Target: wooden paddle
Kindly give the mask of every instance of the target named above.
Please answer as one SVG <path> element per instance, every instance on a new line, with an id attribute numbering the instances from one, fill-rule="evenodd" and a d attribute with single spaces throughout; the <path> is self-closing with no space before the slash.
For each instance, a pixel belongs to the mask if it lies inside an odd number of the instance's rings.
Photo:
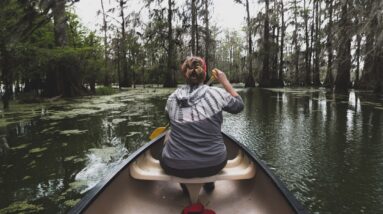
<path id="1" fill-rule="evenodd" d="M 164 127 L 159 127 L 154 130 L 149 137 L 150 140 L 153 140 L 154 139 L 167 130 L 170 125 L 168 122 Z M 217 77 L 217 73 L 218 74 L 216 70 L 214 68 L 212 71 L 212 75 L 208 82 L 207 81 L 206 85 L 210 85 Z"/>

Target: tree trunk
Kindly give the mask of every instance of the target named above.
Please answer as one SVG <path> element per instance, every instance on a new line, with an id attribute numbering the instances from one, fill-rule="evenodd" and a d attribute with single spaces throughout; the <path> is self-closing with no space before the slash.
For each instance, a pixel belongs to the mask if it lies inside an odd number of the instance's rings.
<path id="1" fill-rule="evenodd" d="M 167 69 L 165 77 L 164 87 L 174 87 L 177 85 L 175 79 L 174 58 L 174 49 L 173 30 L 172 26 L 173 12 L 172 5 L 174 4 L 172 0 L 168 0 L 168 32 L 167 39 L 168 43 L 167 56 Z"/>
<path id="2" fill-rule="evenodd" d="M 117 78 L 119 85 L 119 89 L 121 89 L 121 84 L 120 84 L 122 80 L 121 79 L 121 40 L 117 39 L 116 44 L 117 44 L 116 51 L 116 56 L 117 58 L 115 60 L 115 64 L 117 72 Z M 117 31 L 117 36 L 119 33 L 117 29 Z"/>
<path id="3" fill-rule="evenodd" d="M 332 36 L 333 16 L 333 1 L 331 0 L 327 0 L 327 5 L 329 13 L 329 19 L 327 37 L 327 51 L 328 57 L 327 70 L 325 79 L 324 84 L 325 87 L 329 88 L 333 86 L 334 84 L 334 80 L 332 71 L 333 63 L 333 47 L 332 42 L 333 38 Z"/>
<path id="4" fill-rule="evenodd" d="M 269 60 L 270 56 L 269 55 L 270 52 L 269 43 L 269 0 L 265 0 L 265 14 L 263 42 L 263 66 L 262 70 L 259 74 L 259 83 L 261 87 L 266 87 L 270 86 L 270 79 Z"/>
<path id="5" fill-rule="evenodd" d="M 279 73 L 278 77 L 282 82 L 283 84 L 283 77 L 284 59 L 284 44 L 285 30 L 286 26 L 285 28 L 284 11 L 284 7 L 283 0 L 281 0 L 281 20 L 282 24 L 281 29 L 281 37 L 280 54 L 280 58 Z"/>
<path id="6" fill-rule="evenodd" d="M 5 110 L 9 109 L 9 102 L 12 96 L 12 76 L 11 67 L 10 56 L 6 46 L 2 41 L 0 44 L 0 63 L 2 74 L 2 79 L 4 86 L 4 91 L 2 95 L 3 109 Z"/>
<path id="7" fill-rule="evenodd" d="M 65 12 L 65 6 L 66 0 L 56 0 L 53 5 L 52 11 L 53 15 L 54 25 L 54 30 L 55 46 L 62 48 L 67 45 L 67 18 Z M 52 97 L 56 96 L 63 95 L 64 91 L 65 91 L 63 83 L 63 75 L 64 77 L 69 74 L 61 68 L 59 70 L 53 69 L 47 72 L 47 74 L 44 92 L 45 96 Z"/>
<path id="8" fill-rule="evenodd" d="M 314 59 L 315 61 L 314 50 L 314 44 L 315 38 L 314 40 L 315 23 L 315 3 L 313 0 L 312 7 L 312 20 L 310 28 L 310 35 L 311 39 L 310 44 L 309 61 L 310 62 L 309 65 L 311 72 L 312 76 L 315 68 Z M 310 77 L 310 82 L 312 82 L 312 77 Z"/>
<path id="9" fill-rule="evenodd" d="M 64 56 L 63 58 L 57 59 L 58 61 L 54 62 L 53 68 L 48 72 L 46 77 L 45 84 L 44 95 L 49 97 L 60 96 L 71 97 L 83 94 L 83 90 L 80 83 L 79 78 L 73 70 L 69 69 L 73 64 L 69 65 L 65 62 L 67 58 Z M 66 4 L 67 0 L 56 0 L 53 5 L 52 11 L 53 15 L 54 25 L 54 33 L 55 43 L 56 47 L 62 48 L 66 47 L 68 42 L 67 33 L 68 25 L 67 27 Z"/>
<path id="10" fill-rule="evenodd" d="M 294 15 L 295 29 L 293 33 L 293 42 L 295 50 L 294 62 L 295 70 L 293 83 L 296 85 L 297 85 L 300 83 L 299 66 L 300 49 L 298 43 L 298 22 L 297 15 L 298 11 L 297 6 L 297 0 L 294 0 Z"/>
<path id="11" fill-rule="evenodd" d="M 355 55 L 356 53 L 356 67 L 354 83 L 355 83 L 359 82 L 360 70 L 360 64 L 361 48 L 361 41 L 362 37 L 360 33 L 358 33 L 356 39 L 357 47 Z M 356 25 L 359 25 L 359 21 L 357 17 L 356 21 Z"/>
<path id="12" fill-rule="evenodd" d="M 122 68 L 122 79 L 120 83 L 120 87 L 131 87 L 131 82 L 130 82 L 128 66 L 127 59 L 126 35 L 126 29 L 125 31 L 126 22 L 124 14 L 124 5 L 127 3 L 123 0 L 120 0 L 120 6 L 121 26 L 121 56 L 122 64 L 121 62 Z"/>
<path id="13" fill-rule="evenodd" d="M 316 13 L 315 22 L 315 56 L 314 65 L 315 63 L 313 74 L 313 85 L 316 86 L 320 86 L 320 58 L 319 60 L 320 54 L 320 36 L 319 38 L 320 30 L 320 12 L 319 10 L 320 0 L 316 0 L 315 3 L 316 4 L 315 9 Z"/>
<path id="14" fill-rule="evenodd" d="M 271 36 L 269 36 L 269 65 L 271 60 L 271 64 L 269 70 L 269 79 L 271 83 L 271 80 L 275 78 L 275 72 L 277 64 L 274 60 L 275 60 L 275 55 L 273 49 L 273 47 L 277 45 L 276 36 L 276 26 L 270 26 L 269 24 L 269 28 L 271 31 Z M 271 50 L 271 54 L 270 52 Z"/>
<path id="15" fill-rule="evenodd" d="M 67 19 L 65 8 L 66 0 L 56 0 L 53 8 L 52 8 L 54 23 L 54 30 L 55 42 L 56 46 L 61 47 L 65 47 L 67 44 L 67 21 L 66 23 Z"/>
<path id="16" fill-rule="evenodd" d="M 344 0 L 342 3 L 341 15 L 339 23 L 340 29 L 339 45 L 338 54 L 337 73 L 335 81 L 335 91 L 345 92 L 349 90 L 350 84 L 351 56 L 351 36 L 349 31 L 350 27 L 350 23 L 349 10 L 350 0 Z"/>
<path id="17" fill-rule="evenodd" d="M 92 77 L 89 82 L 90 87 L 90 91 L 92 94 L 96 94 L 96 89 L 95 88 L 96 82 L 96 78 L 94 77 Z"/>
<path id="18" fill-rule="evenodd" d="M 255 87 L 255 81 L 253 76 L 252 67 L 252 29 L 250 20 L 249 1 L 250 0 L 246 0 L 247 21 L 247 28 L 248 44 L 248 69 L 249 69 L 248 73 L 248 77 L 245 81 L 245 87 Z"/>
<path id="19" fill-rule="evenodd" d="M 282 82 L 282 81 L 279 77 L 278 73 L 279 69 L 278 57 L 279 49 L 279 45 L 280 29 L 279 22 L 277 22 L 277 34 L 275 40 L 275 48 L 273 52 L 274 54 L 274 60 L 273 64 L 275 65 L 273 71 L 272 83 L 271 84 L 275 87 L 280 87 Z M 279 20 L 279 16 L 278 15 L 277 20 Z M 279 4 L 276 2 L 275 2 L 275 3 Z M 279 10 L 279 7 L 278 8 Z"/>
<path id="20" fill-rule="evenodd" d="M 196 27 L 197 23 L 196 0 L 192 0 L 191 3 L 192 22 L 191 31 L 191 42 L 192 54 L 195 55 L 197 54 L 196 39 L 196 31 L 197 31 Z"/>
<path id="21" fill-rule="evenodd" d="M 205 0 L 205 37 L 205 60 L 207 72 L 206 73 L 206 82 L 209 78 L 210 64 L 209 47 L 210 49 L 210 37 L 209 20 L 209 0 Z"/>
<path id="22" fill-rule="evenodd" d="M 374 88 L 375 93 L 378 93 L 383 94 L 383 50 L 380 49 L 379 52 L 381 53 L 378 56 L 378 60 L 376 62 L 376 72 L 378 72 L 378 80 Z M 381 45 L 380 47 L 382 47 Z"/>
<path id="23" fill-rule="evenodd" d="M 373 23 L 377 24 L 377 21 L 374 17 L 369 27 L 369 31 L 366 36 L 365 50 L 366 54 L 364 64 L 363 73 L 361 78 L 360 79 L 359 83 L 357 83 L 358 87 L 358 88 L 367 89 L 371 89 L 371 85 L 370 85 L 374 78 L 373 71 L 374 51 L 375 35 Z"/>
<path id="24" fill-rule="evenodd" d="M 371 8 L 367 7 L 366 10 L 369 23 L 368 32 L 367 32 L 365 48 L 366 54 L 364 65 L 363 73 L 357 86 L 358 88 L 367 89 L 371 89 L 378 93 L 383 93 L 383 52 L 382 48 L 383 44 L 383 39 L 381 39 L 383 34 L 383 28 L 379 19 L 378 14 L 382 10 L 383 4 L 379 1 L 374 1 L 370 0 L 367 5 L 370 5 Z"/>
<path id="25" fill-rule="evenodd" d="M 376 46 L 375 45 L 376 51 L 376 56 L 374 65 L 374 73 L 376 77 L 376 81 L 373 87 L 374 87 L 374 92 L 376 93 L 383 94 L 383 38 L 382 40 L 383 32 L 382 19 L 379 19 L 379 23 L 375 26 L 379 26 L 377 28 L 377 32 L 378 38 Z M 381 12 L 383 9 L 383 3 L 380 1 L 375 1 L 376 7 L 374 7 L 376 10 Z M 374 13 L 378 15 L 378 12 Z"/>
<path id="26" fill-rule="evenodd" d="M 106 18 L 106 13 L 104 8 L 104 4 L 103 0 L 101 0 L 101 5 L 103 17 L 103 28 L 102 26 L 104 33 L 104 67 L 105 71 L 104 76 L 104 85 L 106 86 L 110 86 L 111 83 L 108 64 L 108 58 L 109 60 L 108 53 L 108 45 L 107 34 L 108 28 Z"/>
<path id="27" fill-rule="evenodd" d="M 305 85 L 310 85 L 311 83 L 311 71 L 309 54 L 310 50 L 309 38 L 308 23 L 308 12 L 306 9 L 306 0 L 304 0 L 304 14 L 305 32 L 305 42 L 306 46 L 305 55 Z"/>
<path id="28" fill-rule="evenodd" d="M 195 34 L 196 42 L 196 50 L 195 54 L 196 56 L 200 56 L 200 47 L 199 40 L 200 42 L 199 35 L 199 31 L 198 20 L 196 16 L 195 24 L 196 24 L 195 28 L 196 30 L 195 32 L 196 36 Z"/>

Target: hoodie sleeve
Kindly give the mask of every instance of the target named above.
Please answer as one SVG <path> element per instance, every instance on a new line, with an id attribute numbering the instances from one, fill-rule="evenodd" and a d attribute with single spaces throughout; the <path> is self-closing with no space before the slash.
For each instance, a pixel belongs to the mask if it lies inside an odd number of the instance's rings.
<path id="1" fill-rule="evenodd" d="M 178 89 L 176 91 L 171 94 L 168 98 L 166 103 L 165 110 L 167 114 L 169 117 L 170 118 L 174 118 L 174 114 L 176 110 L 177 106 L 176 103 L 177 105 L 176 97 L 176 93 Z"/>
<path id="2" fill-rule="evenodd" d="M 214 88 L 215 94 L 216 94 L 218 98 L 222 100 L 222 110 L 235 114 L 241 112 L 244 108 L 244 106 L 242 98 L 239 96 L 233 96 L 227 92 L 223 89 L 219 88 Z"/>

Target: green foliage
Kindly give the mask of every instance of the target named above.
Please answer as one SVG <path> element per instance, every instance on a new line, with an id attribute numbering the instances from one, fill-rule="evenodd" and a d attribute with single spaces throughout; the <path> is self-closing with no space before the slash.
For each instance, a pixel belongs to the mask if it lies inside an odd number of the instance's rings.
<path id="1" fill-rule="evenodd" d="M 217 48 L 216 61 L 218 67 L 224 71 L 225 71 L 228 77 L 232 81 L 239 81 L 242 79 L 241 75 L 244 75 L 244 63 L 242 59 L 245 56 L 242 56 L 242 51 L 243 53 L 245 48 L 243 44 L 245 43 L 236 31 L 224 31 L 224 37 L 221 41 Z"/>
<path id="2" fill-rule="evenodd" d="M 116 92 L 115 89 L 114 89 L 111 87 L 102 86 L 104 87 L 100 87 L 96 88 L 96 95 L 110 95 L 115 93 Z"/>
<path id="3" fill-rule="evenodd" d="M 7 62 L 0 64 L 0 70 L 2 73 L 6 71 L 11 74 L 8 77 L 8 81 L 20 83 L 24 83 L 25 87 L 23 91 L 31 95 L 30 91 L 35 91 L 40 90 L 40 93 L 31 93 L 36 95 L 41 94 L 48 95 L 52 89 L 52 85 L 58 90 L 67 89 L 62 93 L 73 95 L 78 94 L 70 88 L 77 82 L 85 88 L 83 84 L 100 82 L 103 81 L 103 58 L 101 42 L 94 32 L 90 32 L 84 27 L 80 23 L 77 15 L 67 12 L 68 22 L 68 46 L 64 48 L 57 48 L 55 42 L 53 27 L 53 21 L 42 16 L 38 16 L 38 7 L 28 7 L 28 5 L 24 5 L 15 0 L 8 0 L 0 2 L 0 43 L 3 47 L 0 51 L 0 61 L 5 60 L 2 55 L 7 54 Z M 51 82 L 54 81 L 48 77 L 57 76 L 63 77 L 59 82 Z M 4 63 L 8 67 L 1 67 Z M 31 20 L 27 20 L 26 17 L 31 17 Z M 24 35 L 25 31 L 30 33 Z"/>

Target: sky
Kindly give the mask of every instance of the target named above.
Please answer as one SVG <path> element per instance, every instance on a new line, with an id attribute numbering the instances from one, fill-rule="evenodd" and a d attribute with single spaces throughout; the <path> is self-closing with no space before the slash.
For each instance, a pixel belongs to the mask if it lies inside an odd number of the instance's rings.
<path id="1" fill-rule="evenodd" d="M 235 30 L 242 31 L 242 27 L 245 23 L 245 19 L 246 13 L 244 6 L 236 3 L 232 0 L 212 0 L 213 6 L 213 10 L 211 13 L 212 21 L 217 24 L 217 26 L 223 29 L 230 29 Z M 100 0 L 80 0 L 74 7 L 76 13 L 80 18 L 85 26 L 91 30 L 99 30 L 102 19 L 101 15 L 97 16 L 97 11 L 101 10 L 101 5 Z M 133 8 L 137 10 L 141 7 L 138 0 L 128 0 L 128 7 Z M 107 10 L 115 4 L 116 0 L 104 0 L 105 9 Z M 253 10 L 253 14 L 255 14 Z"/>

